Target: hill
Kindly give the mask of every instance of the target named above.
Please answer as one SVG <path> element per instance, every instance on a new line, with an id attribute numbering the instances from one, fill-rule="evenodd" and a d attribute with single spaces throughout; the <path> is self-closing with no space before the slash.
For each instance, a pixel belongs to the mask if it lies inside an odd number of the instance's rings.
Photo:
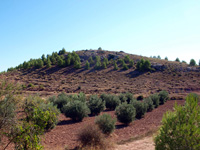
<path id="1" fill-rule="evenodd" d="M 87 94 L 91 94 L 96 93 L 96 94 L 105 93 L 117 93 L 130 92 L 136 95 L 148 95 L 152 93 L 158 92 L 162 90 L 167 90 L 173 98 L 174 95 L 182 97 L 181 96 L 191 92 L 200 92 L 200 67 L 197 66 L 193 67 L 190 66 L 185 63 L 145 57 L 126 53 L 122 51 L 119 52 L 100 50 L 83 50 L 74 52 L 79 56 L 81 65 L 77 68 L 72 65 L 67 65 L 59 66 L 58 61 L 53 64 L 52 62 L 50 68 L 45 65 L 41 67 L 30 67 L 26 69 L 18 67 L 7 72 L 8 73 L 1 74 L 1 78 L 5 78 L 22 84 L 24 93 L 40 93 L 45 96 L 55 94 L 62 92 L 71 93 L 76 93 L 83 92 Z M 95 67 L 95 63 L 90 65 L 90 69 L 85 68 L 86 61 L 88 61 L 92 57 L 94 61 L 96 56 L 99 57 L 102 64 L 104 59 L 107 58 L 109 62 L 104 68 L 101 67 L 97 69 Z M 151 64 L 151 69 L 146 71 L 141 71 L 137 69 L 137 63 L 142 59 L 149 60 Z M 120 61 L 125 60 L 127 56 L 131 59 L 125 62 L 129 67 L 129 61 L 133 59 L 133 66 L 130 66 L 127 70 L 123 68 L 123 66 Z M 61 51 L 55 55 L 62 56 L 63 60 L 67 62 L 70 52 Z M 119 69 L 117 70 L 114 69 L 114 65 L 115 61 Z"/>

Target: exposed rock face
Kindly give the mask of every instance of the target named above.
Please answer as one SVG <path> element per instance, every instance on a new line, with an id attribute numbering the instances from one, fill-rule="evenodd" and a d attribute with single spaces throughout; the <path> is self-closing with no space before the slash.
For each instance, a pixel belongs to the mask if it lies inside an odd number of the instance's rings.
<path id="1" fill-rule="evenodd" d="M 156 70 L 160 70 L 161 71 L 165 69 L 167 67 L 162 64 L 158 64 L 160 63 L 153 62 L 151 65 L 151 68 L 154 68 Z"/>

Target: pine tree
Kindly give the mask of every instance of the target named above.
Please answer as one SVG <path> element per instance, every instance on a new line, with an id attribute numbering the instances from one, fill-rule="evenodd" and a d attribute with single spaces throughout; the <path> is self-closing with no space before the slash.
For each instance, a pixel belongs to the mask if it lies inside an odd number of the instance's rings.
<path id="1" fill-rule="evenodd" d="M 89 70 L 90 68 L 90 64 L 87 60 L 86 62 L 85 69 Z"/>
<path id="2" fill-rule="evenodd" d="M 115 60 L 114 62 L 114 70 L 118 70 L 119 68 Z"/>

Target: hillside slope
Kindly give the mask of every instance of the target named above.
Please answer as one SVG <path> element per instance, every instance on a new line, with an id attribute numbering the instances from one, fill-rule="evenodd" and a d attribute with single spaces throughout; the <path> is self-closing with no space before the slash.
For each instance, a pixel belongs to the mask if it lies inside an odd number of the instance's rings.
<path id="1" fill-rule="evenodd" d="M 4 74 L 1 74 L 1 78 L 5 78 L 22 84 L 25 93 L 36 93 L 38 92 L 45 95 L 51 95 L 57 93 L 63 92 L 70 93 L 74 93 L 83 92 L 87 94 L 112 93 L 131 92 L 137 95 L 141 94 L 146 95 L 157 92 L 161 90 L 167 90 L 172 95 L 184 95 L 189 92 L 200 92 L 200 67 L 190 67 L 186 64 L 177 62 L 172 62 L 164 60 L 150 58 L 134 55 L 123 53 L 125 52 L 116 52 L 97 50 L 84 50 L 75 52 L 79 55 L 81 62 L 81 69 L 76 69 L 72 66 L 65 67 L 61 68 L 56 65 L 53 65 L 49 68 L 45 67 L 38 69 L 33 68 L 29 69 L 24 69 L 12 71 Z M 85 63 L 91 55 L 93 58 L 98 55 L 101 59 L 101 60 L 105 57 L 109 59 L 116 60 L 123 58 L 128 55 L 134 60 L 134 66 L 127 70 L 123 70 L 118 63 L 119 69 L 114 71 L 114 64 L 109 64 L 106 69 L 95 70 L 92 65 L 89 70 L 85 69 Z M 155 71 L 139 72 L 136 68 L 136 64 L 141 58 L 147 59 L 151 61 L 151 66 Z M 64 56 L 67 58 L 67 52 Z"/>

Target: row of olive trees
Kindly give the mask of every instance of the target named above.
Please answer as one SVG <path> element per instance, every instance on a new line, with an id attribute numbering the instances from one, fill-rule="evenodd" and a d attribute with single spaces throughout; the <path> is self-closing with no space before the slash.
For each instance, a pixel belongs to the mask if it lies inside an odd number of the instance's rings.
<path id="1" fill-rule="evenodd" d="M 7 149 L 10 144 L 13 144 L 16 150 L 21 149 L 32 149 L 39 150 L 43 148 L 40 141 L 41 141 L 40 136 L 45 132 L 55 127 L 58 121 L 59 110 L 52 104 L 44 100 L 37 96 L 29 97 L 25 98 L 25 100 L 22 100 L 22 96 L 19 95 L 20 86 L 17 86 L 11 83 L 4 81 L 0 82 L 0 148 L 3 150 Z M 23 113 L 23 117 L 17 117 L 17 113 L 19 110 Z M 1 137 L 7 137 L 7 144 L 5 141 L 1 142 Z"/>

